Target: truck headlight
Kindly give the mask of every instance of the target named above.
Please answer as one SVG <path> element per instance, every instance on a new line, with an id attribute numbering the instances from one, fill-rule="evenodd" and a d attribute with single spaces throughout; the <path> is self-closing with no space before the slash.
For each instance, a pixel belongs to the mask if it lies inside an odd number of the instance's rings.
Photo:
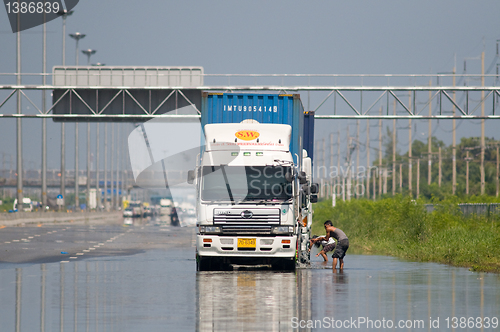
<path id="1" fill-rule="evenodd" d="M 199 228 L 199 232 L 202 234 L 216 234 L 221 233 L 221 228 L 218 226 L 200 226 Z"/>
<path id="2" fill-rule="evenodd" d="M 277 227 L 273 227 L 272 232 L 274 234 L 289 234 L 293 233 L 293 226 L 275 226 Z"/>

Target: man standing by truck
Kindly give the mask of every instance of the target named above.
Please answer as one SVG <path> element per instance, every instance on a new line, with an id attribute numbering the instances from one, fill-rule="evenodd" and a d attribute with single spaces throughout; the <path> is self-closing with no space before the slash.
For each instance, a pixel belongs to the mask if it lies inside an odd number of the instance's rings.
<path id="1" fill-rule="evenodd" d="M 328 220 L 324 222 L 324 226 L 326 231 L 326 235 L 325 238 L 327 242 L 330 237 L 337 239 L 337 244 L 334 251 L 332 256 L 333 260 L 333 264 L 332 267 L 336 271 L 337 259 L 339 259 L 339 269 L 343 271 L 344 263 L 343 259 L 349 247 L 349 243 L 348 239 L 346 235 L 343 231 L 338 228 L 334 227 L 331 221 Z"/>

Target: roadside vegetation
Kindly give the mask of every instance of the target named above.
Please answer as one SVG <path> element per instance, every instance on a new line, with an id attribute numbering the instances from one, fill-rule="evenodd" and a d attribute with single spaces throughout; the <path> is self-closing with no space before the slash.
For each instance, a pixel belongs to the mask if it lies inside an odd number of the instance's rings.
<path id="1" fill-rule="evenodd" d="M 454 196 L 435 203 L 435 211 L 427 214 L 423 200 L 414 201 L 409 197 L 397 196 L 374 201 L 359 199 L 343 202 L 339 201 L 334 209 L 331 205 L 331 200 L 325 200 L 314 205 L 313 234 L 324 234 L 323 222 L 328 219 L 345 232 L 350 239 L 350 253 L 387 255 L 415 261 L 443 263 L 468 268 L 475 271 L 495 272 L 500 274 L 500 214 L 493 214 L 489 216 L 463 215 L 457 203 L 493 203 L 498 199 L 483 197 L 472 197 L 464 201 Z"/>

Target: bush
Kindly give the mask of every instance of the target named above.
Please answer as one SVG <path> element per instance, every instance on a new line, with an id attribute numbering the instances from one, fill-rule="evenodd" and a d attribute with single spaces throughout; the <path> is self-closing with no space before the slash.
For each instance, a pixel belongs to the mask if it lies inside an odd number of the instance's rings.
<path id="1" fill-rule="evenodd" d="M 331 201 L 326 200 L 315 205 L 314 211 L 313 234 L 324 234 L 323 221 L 330 219 L 335 226 L 341 229 L 346 233 L 350 240 L 352 252 L 390 255 L 418 261 L 432 261 L 467 267 L 476 270 L 500 272 L 500 217 L 494 216 L 489 218 L 482 216 L 475 216 L 463 217 L 458 206 L 459 200 L 455 196 L 441 201 L 432 213 L 427 213 L 422 200 L 416 201 L 400 195 L 393 198 L 388 198 L 377 201 L 373 201 L 362 199 L 343 202 L 338 202 L 335 208 L 331 207 Z M 470 197 L 470 201 L 476 202 L 485 201 L 483 197 Z"/>

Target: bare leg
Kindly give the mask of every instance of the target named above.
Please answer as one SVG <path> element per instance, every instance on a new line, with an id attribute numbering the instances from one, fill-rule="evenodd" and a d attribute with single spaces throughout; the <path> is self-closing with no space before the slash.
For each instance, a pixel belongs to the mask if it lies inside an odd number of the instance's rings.
<path id="1" fill-rule="evenodd" d="M 340 259 L 340 270 L 343 270 L 344 264 L 344 260 L 342 259 Z"/>
<path id="2" fill-rule="evenodd" d="M 322 250 L 317 254 L 316 255 L 317 258 L 320 254 L 324 259 L 324 261 L 327 261 L 328 259 L 324 251 Z"/>
<path id="3" fill-rule="evenodd" d="M 333 268 L 335 271 L 337 263 L 337 258 L 333 258 L 332 270 Z"/>

